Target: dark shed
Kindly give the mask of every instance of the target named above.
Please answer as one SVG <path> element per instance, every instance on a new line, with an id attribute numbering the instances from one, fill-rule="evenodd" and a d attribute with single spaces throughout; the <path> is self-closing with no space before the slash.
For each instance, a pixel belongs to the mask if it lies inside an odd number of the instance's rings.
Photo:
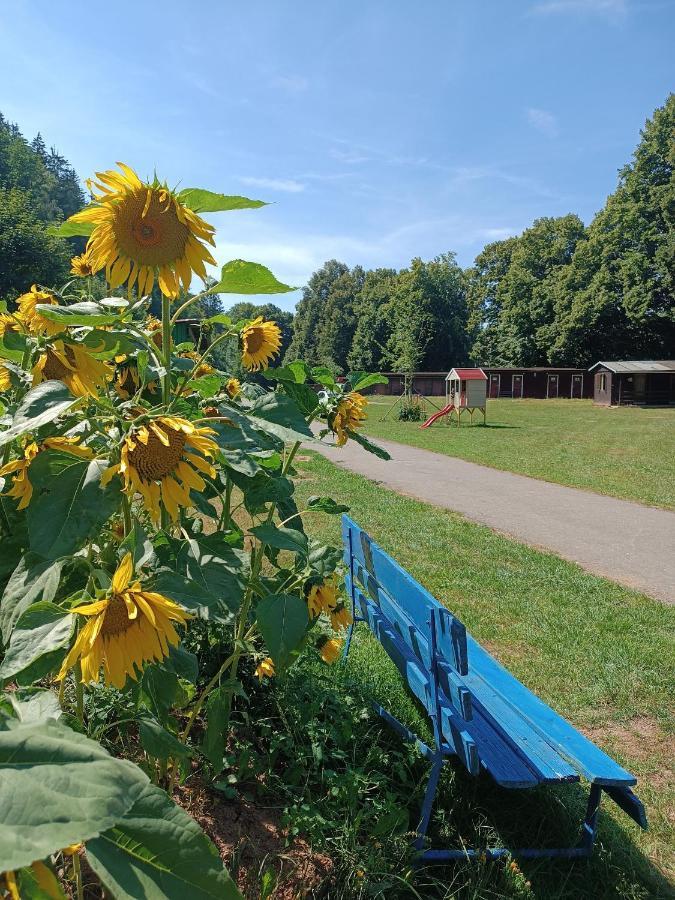
<path id="1" fill-rule="evenodd" d="M 581 399 L 589 397 L 592 391 L 592 377 L 584 369 L 576 368 L 532 367 L 483 367 L 488 379 L 488 397 L 492 398 L 533 399 Z"/>
<path id="2" fill-rule="evenodd" d="M 656 360 L 654 361 L 600 361 L 590 368 L 594 381 L 594 403 L 602 405 L 662 405 L 675 404 L 675 360 Z"/>

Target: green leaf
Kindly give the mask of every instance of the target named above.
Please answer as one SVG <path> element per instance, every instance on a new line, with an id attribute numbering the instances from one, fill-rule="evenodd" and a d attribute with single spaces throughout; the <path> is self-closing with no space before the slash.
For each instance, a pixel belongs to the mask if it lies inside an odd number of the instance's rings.
<path id="1" fill-rule="evenodd" d="M 307 502 L 307 508 L 314 511 L 324 512 L 330 515 L 336 515 L 349 512 L 350 507 L 338 503 L 330 497 L 311 496 Z"/>
<path id="2" fill-rule="evenodd" d="M 220 453 L 224 465 L 249 477 L 253 477 L 261 469 L 257 462 L 242 450 L 230 450 L 221 448 Z"/>
<path id="3" fill-rule="evenodd" d="M 193 380 L 188 384 L 187 389 L 195 391 L 204 399 L 208 399 L 214 397 L 219 391 L 224 381 L 224 377 L 215 374 L 209 374 Z"/>
<path id="4" fill-rule="evenodd" d="M 361 391 L 370 386 L 377 384 L 388 384 L 388 379 L 379 374 L 372 374 L 362 371 L 349 373 L 347 377 L 353 391 Z"/>
<path id="5" fill-rule="evenodd" d="M 58 237 L 73 237 L 78 236 L 87 237 L 91 235 L 94 227 L 93 223 L 87 222 L 74 222 L 68 220 L 58 225 L 52 225 L 47 228 L 47 234 Z M 94 204 L 90 204 L 86 209 Z"/>
<path id="6" fill-rule="evenodd" d="M 263 265 L 242 260 L 233 260 L 222 266 L 220 282 L 209 288 L 209 293 L 228 293 L 253 295 L 262 294 L 273 294 L 289 292 L 298 289 L 282 283 L 277 280 L 270 270 Z"/>
<path id="7" fill-rule="evenodd" d="M 0 627 L 4 644 L 8 643 L 16 623 L 22 614 L 34 603 L 53 600 L 58 589 L 64 560 L 49 561 L 43 559 L 36 554 L 29 552 L 23 556 L 10 578 L 0 601 Z"/>
<path id="8" fill-rule="evenodd" d="M 19 365 L 22 361 L 26 345 L 26 339 L 24 335 L 16 332 L 8 331 L 2 336 L 0 336 L 0 358 L 9 360 Z"/>
<path id="9" fill-rule="evenodd" d="M 174 673 L 179 677 L 193 684 L 197 683 L 199 668 L 198 658 L 195 654 L 178 645 L 170 647 L 169 657 L 163 661 L 163 667 Z"/>
<path id="10" fill-rule="evenodd" d="M 221 194 L 198 188 L 185 188 L 178 195 L 181 202 L 196 213 L 226 211 L 245 209 L 256 209 L 269 204 L 263 201 L 250 199 L 242 196 Z"/>
<path id="11" fill-rule="evenodd" d="M 206 319 L 205 321 L 212 324 L 221 324 L 227 326 L 232 325 L 232 320 L 227 314 L 220 313 Z"/>
<path id="12" fill-rule="evenodd" d="M 144 750 L 150 755 L 159 759 L 167 759 L 173 756 L 184 757 L 190 756 L 192 751 L 159 723 L 154 717 L 147 713 L 139 716 L 139 739 Z"/>
<path id="13" fill-rule="evenodd" d="M 208 609 L 221 609 L 224 614 L 233 613 L 239 609 L 245 588 L 245 581 L 248 570 L 248 557 L 243 553 L 232 548 L 219 532 L 214 534 L 194 536 L 183 544 L 177 558 L 178 569 L 184 571 L 193 584 L 201 588 L 209 599 Z"/>
<path id="14" fill-rule="evenodd" d="M 0 669 L 0 679 L 7 680 L 13 677 L 25 684 L 43 677 L 60 662 L 70 641 L 75 621 L 73 616 L 65 613 L 61 608 L 49 602 L 44 601 L 32 605 L 21 615 L 12 633 L 10 643 Z"/>
<path id="15" fill-rule="evenodd" d="M 292 528 L 284 527 L 278 527 L 273 523 L 269 522 L 254 527 L 250 529 L 250 533 L 254 534 L 261 542 L 277 549 L 284 550 L 288 550 L 296 553 L 307 554 L 308 550 L 307 536 L 300 531 Z"/>
<path id="16" fill-rule="evenodd" d="M 62 714 L 57 695 L 52 690 L 29 687 L 31 688 L 20 688 L 8 694 L 9 698 L 18 719 L 25 723 L 36 723 L 43 722 L 50 718 L 55 720 L 60 718 Z"/>
<path id="17" fill-rule="evenodd" d="M 0 446 L 3 446 L 17 437 L 30 431 L 34 431 L 68 411 L 80 399 L 73 396 L 63 383 L 59 381 L 49 380 L 42 383 L 28 392 L 17 409 L 11 427 L 7 430 L 0 433 Z"/>
<path id="18" fill-rule="evenodd" d="M 308 562 L 313 572 L 324 577 L 333 573 L 342 560 L 343 554 L 343 549 L 327 545 L 311 540 Z"/>
<path id="19" fill-rule="evenodd" d="M 120 820 L 142 793 L 148 779 L 134 763 L 111 757 L 99 744 L 55 721 L 49 720 L 42 723 L 20 723 L 9 720 L 6 730 L 0 731 L 0 871 L 13 870 L 45 857 L 68 845 L 89 839 L 110 828 Z"/>
<path id="20" fill-rule="evenodd" d="M 390 460 L 391 456 L 387 450 L 372 442 L 362 434 L 355 431 L 347 430 L 349 437 L 358 443 L 369 452 L 384 460 Z"/>
<path id="21" fill-rule="evenodd" d="M 298 407 L 304 416 L 309 416 L 314 412 L 319 404 L 319 398 L 316 391 L 306 384 L 297 384 L 290 382 L 284 382 L 283 389 Z"/>
<path id="22" fill-rule="evenodd" d="M 328 368 L 324 366 L 318 366 L 311 369 L 311 376 L 313 380 L 329 388 L 335 388 L 337 385 L 333 372 Z"/>
<path id="23" fill-rule="evenodd" d="M 281 670 L 288 664 L 292 653 L 299 645 L 305 633 L 309 621 L 307 606 L 304 600 L 297 595 L 285 594 L 278 594 L 264 597 L 256 606 L 256 619 L 259 629 L 274 663 Z"/>
<path id="24" fill-rule="evenodd" d="M 298 440 L 315 440 L 314 436 L 297 406 L 291 398 L 284 394 L 278 393 L 267 393 L 253 402 L 249 411 L 249 421 L 255 428 L 259 428 L 270 433 L 286 442 L 294 442 Z"/>
<path id="25" fill-rule="evenodd" d="M 87 347 L 97 358 L 108 359 L 115 355 L 123 353 L 127 354 L 132 352 L 136 345 L 129 337 L 128 332 L 111 330 L 94 329 L 79 338 L 79 343 Z"/>
<path id="26" fill-rule="evenodd" d="M 200 750 L 212 765 L 216 776 L 222 771 L 226 736 L 224 733 L 227 725 L 232 693 L 230 685 L 222 685 L 209 694 L 206 709 L 206 715 L 207 725 L 203 741 Z"/>
<path id="27" fill-rule="evenodd" d="M 54 454 L 45 453 L 39 455 L 31 466 L 31 479 L 35 470 L 35 496 L 28 508 L 27 517 L 31 549 L 44 557 L 53 559 L 70 554 L 79 549 L 88 537 L 95 534 L 119 506 L 120 496 L 114 479 L 103 489 L 100 484 L 101 476 L 107 464 L 104 460 L 83 460 L 75 458 L 59 471 L 58 476 L 46 474 L 45 470 L 52 463 L 48 458 Z"/>
<path id="28" fill-rule="evenodd" d="M 93 301 L 84 301 L 66 306 L 61 306 L 45 304 L 38 304 L 35 309 L 44 317 L 65 327 L 76 325 L 103 325 L 112 324 L 119 321 L 119 314 Z"/>
<path id="29" fill-rule="evenodd" d="M 262 372 L 262 375 L 269 380 L 274 380 L 299 384 L 304 384 L 310 376 L 310 369 L 304 361 L 300 360 L 296 360 L 285 366 L 267 369 Z"/>
<path id="30" fill-rule="evenodd" d="M 171 801 L 162 789 L 148 784 L 134 805 L 115 826 L 87 844 L 87 860 L 106 888 L 118 900 L 200 900 L 241 900 L 241 896 L 223 865 L 216 848 L 187 813 Z"/>

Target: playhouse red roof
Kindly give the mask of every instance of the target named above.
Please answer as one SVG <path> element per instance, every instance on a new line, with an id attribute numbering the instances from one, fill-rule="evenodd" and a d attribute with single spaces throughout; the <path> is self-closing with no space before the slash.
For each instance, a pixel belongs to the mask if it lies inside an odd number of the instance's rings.
<path id="1" fill-rule="evenodd" d="M 458 368 L 451 371 L 455 372 L 457 377 L 463 380 L 487 380 L 487 377 L 481 368 Z"/>

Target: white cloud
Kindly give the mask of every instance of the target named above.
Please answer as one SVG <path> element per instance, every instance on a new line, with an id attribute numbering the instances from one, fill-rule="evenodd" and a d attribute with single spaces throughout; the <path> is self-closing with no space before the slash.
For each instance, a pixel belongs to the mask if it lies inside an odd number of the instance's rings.
<path id="1" fill-rule="evenodd" d="M 551 138 L 556 137 L 559 131 L 557 118 L 550 112 L 542 109 L 529 107 L 526 111 L 528 121 L 531 126 L 542 133 Z"/>
<path id="2" fill-rule="evenodd" d="M 246 176 L 239 179 L 243 184 L 255 187 L 276 191 L 292 193 L 302 192 L 305 188 L 304 184 L 294 179 L 280 179 L 260 177 L 252 177 Z"/>
<path id="3" fill-rule="evenodd" d="M 297 95 L 306 92 L 309 87 L 309 82 L 307 78 L 296 74 L 288 75 L 277 75 L 272 78 L 271 83 L 272 87 L 277 88 L 291 95 Z"/>
<path id="4" fill-rule="evenodd" d="M 531 6 L 530 13 L 539 15 L 562 14 L 595 14 L 604 15 L 614 19 L 624 18 L 628 9 L 628 0 L 543 0 Z"/>

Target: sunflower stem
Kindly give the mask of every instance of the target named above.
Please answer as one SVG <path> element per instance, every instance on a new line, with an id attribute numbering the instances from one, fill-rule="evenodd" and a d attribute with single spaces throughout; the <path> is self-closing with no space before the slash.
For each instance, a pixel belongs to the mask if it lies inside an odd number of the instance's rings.
<path id="1" fill-rule="evenodd" d="M 164 359 L 164 365 L 165 371 L 162 377 L 162 384 L 163 404 L 168 408 L 171 398 L 171 370 L 172 330 L 172 325 L 170 309 L 170 300 L 166 297 L 162 297 L 162 351 Z"/>
<path id="2" fill-rule="evenodd" d="M 84 900 L 84 894 L 82 874 L 80 860 L 77 850 L 73 855 L 72 860 L 75 879 L 77 900 Z"/>
<path id="3" fill-rule="evenodd" d="M 191 305 L 205 296 L 209 293 L 209 289 L 195 295 L 187 300 L 176 310 L 171 319 L 171 323 L 174 324 L 185 310 Z"/>
<path id="4" fill-rule="evenodd" d="M 75 667 L 74 674 L 75 680 L 76 702 L 76 715 L 79 722 L 82 726 L 84 723 L 84 690 L 82 678 L 82 672 L 81 663 L 78 661 Z"/>
<path id="5" fill-rule="evenodd" d="M 125 537 L 129 535 L 132 529 L 132 522 L 129 498 L 124 494 L 122 494 L 122 506 L 124 525 L 124 533 Z"/>

